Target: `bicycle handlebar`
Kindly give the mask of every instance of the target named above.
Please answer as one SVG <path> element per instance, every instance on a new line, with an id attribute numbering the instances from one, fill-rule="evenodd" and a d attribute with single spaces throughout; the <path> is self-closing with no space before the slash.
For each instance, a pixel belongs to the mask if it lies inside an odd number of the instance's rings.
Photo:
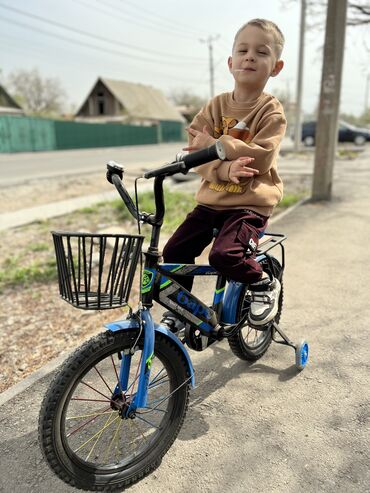
<path id="1" fill-rule="evenodd" d="M 115 186 L 118 192 L 126 206 L 129 211 L 136 220 L 139 214 L 130 196 L 121 180 L 123 177 L 124 167 L 112 161 L 107 162 L 107 170 L 106 177 L 109 182 Z"/>
<path id="2" fill-rule="evenodd" d="M 181 156 L 181 161 L 176 161 L 172 163 L 162 166 L 159 168 L 146 172 L 143 176 L 147 179 L 159 176 L 172 176 L 172 175 L 180 172 L 186 174 L 188 170 L 206 163 L 217 159 L 224 160 L 226 157 L 223 145 L 218 139 L 216 143 L 206 148 Z"/>
<path id="3" fill-rule="evenodd" d="M 143 176 L 148 179 L 155 177 L 154 189 L 156 213 L 154 214 L 146 213 L 138 211 L 131 197 L 122 182 L 124 167 L 112 161 L 107 162 L 107 171 L 106 176 L 108 181 L 114 185 L 130 213 L 136 219 L 152 225 L 161 226 L 164 214 L 163 180 L 167 176 L 171 176 L 180 172 L 185 174 L 192 168 L 217 159 L 225 160 L 225 153 L 223 145 L 220 141 L 216 141 L 216 143 L 204 149 L 199 150 L 187 155 L 181 155 L 179 160 L 156 169 L 146 172 Z"/>

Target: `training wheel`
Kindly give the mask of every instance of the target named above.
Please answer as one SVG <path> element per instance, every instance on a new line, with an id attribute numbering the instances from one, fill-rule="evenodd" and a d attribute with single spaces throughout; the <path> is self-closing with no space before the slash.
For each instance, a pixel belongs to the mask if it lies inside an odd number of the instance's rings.
<path id="1" fill-rule="evenodd" d="M 304 340 L 303 340 L 298 344 L 297 345 L 295 350 L 296 356 L 296 366 L 299 370 L 303 370 L 307 364 L 309 352 L 309 347 L 308 343 Z"/>

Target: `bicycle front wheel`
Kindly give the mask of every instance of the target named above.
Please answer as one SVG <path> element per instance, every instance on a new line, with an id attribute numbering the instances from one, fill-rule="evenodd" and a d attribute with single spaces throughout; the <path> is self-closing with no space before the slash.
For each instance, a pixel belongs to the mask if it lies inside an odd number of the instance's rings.
<path id="1" fill-rule="evenodd" d="M 114 334 L 107 332 L 94 337 L 78 349 L 65 363 L 51 385 L 43 401 L 39 422 L 39 433 L 42 450 L 51 468 L 62 480 L 80 489 L 110 491 L 127 486 L 155 469 L 175 439 L 181 427 L 187 410 L 189 389 L 189 377 L 185 363 L 175 343 L 160 334 L 156 334 L 154 357 L 152 363 L 146 408 L 137 410 L 135 414 L 129 417 L 123 412 L 135 396 L 139 378 L 143 343 L 142 339 L 137 340 L 138 331 L 125 331 Z M 121 362 L 131 349 L 132 354 L 128 374 L 128 382 L 123 391 L 120 375 Z"/>

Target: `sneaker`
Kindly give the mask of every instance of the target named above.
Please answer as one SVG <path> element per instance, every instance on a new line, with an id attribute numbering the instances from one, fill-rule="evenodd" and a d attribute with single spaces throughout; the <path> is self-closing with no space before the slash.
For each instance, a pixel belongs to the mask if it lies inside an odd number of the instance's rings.
<path id="1" fill-rule="evenodd" d="M 176 334 L 183 330 L 185 327 L 184 323 L 178 319 L 174 313 L 170 311 L 167 311 L 163 313 L 162 318 L 160 322 L 161 324 L 165 324 L 170 330 L 172 332 Z"/>
<path id="2" fill-rule="evenodd" d="M 279 280 L 275 278 L 271 280 L 268 278 L 260 281 L 249 286 L 251 293 L 251 304 L 248 318 L 251 325 L 256 326 L 260 326 L 265 325 L 269 322 L 274 319 L 278 311 L 278 304 L 281 288 Z"/>

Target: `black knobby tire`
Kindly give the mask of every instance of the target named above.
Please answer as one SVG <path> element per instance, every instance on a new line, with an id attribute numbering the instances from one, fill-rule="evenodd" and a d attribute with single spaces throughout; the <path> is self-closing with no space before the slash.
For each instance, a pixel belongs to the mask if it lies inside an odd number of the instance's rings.
<path id="1" fill-rule="evenodd" d="M 233 353 L 240 359 L 250 361 L 255 361 L 261 358 L 267 352 L 272 340 L 272 332 L 271 323 L 267 330 L 255 330 L 246 323 L 246 325 L 232 337 L 228 338 L 229 345 Z M 283 304 L 283 270 L 277 259 L 270 257 L 275 272 L 271 273 L 271 267 L 267 261 L 262 262 L 264 271 L 277 277 L 281 284 L 281 290 L 279 300 L 278 311 L 274 319 L 277 324 L 280 320 Z M 237 320 L 240 320 L 249 309 L 250 304 L 247 287 L 242 292 L 238 303 L 237 312 Z"/>
<path id="2" fill-rule="evenodd" d="M 100 334 L 86 342 L 67 360 L 51 384 L 42 404 L 39 421 L 39 440 L 44 455 L 53 471 L 64 481 L 80 489 L 100 491 L 117 491 L 135 482 L 156 468 L 180 431 L 187 410 L 189 395 L 189 376 L 186 362 L 177 345 L 162 334 L 156 334 L 154 354 L 151 369 L 151 381 L 148 396 L 148 408 L 134 419 L 122 419 L 116 406 L 115 399 L 123 395 L 122 401 L 134 394 L 141 358 L 142 340 L 137 341 L 137 331 L 124 331 L 113 334 L 109 332 Z M 135 353 L 132 357 L 133 386 L 124 393 L 117 391 L 120 360 L 136 342 Z M 134 361 L 140 361 L 135 369 Z"/>

